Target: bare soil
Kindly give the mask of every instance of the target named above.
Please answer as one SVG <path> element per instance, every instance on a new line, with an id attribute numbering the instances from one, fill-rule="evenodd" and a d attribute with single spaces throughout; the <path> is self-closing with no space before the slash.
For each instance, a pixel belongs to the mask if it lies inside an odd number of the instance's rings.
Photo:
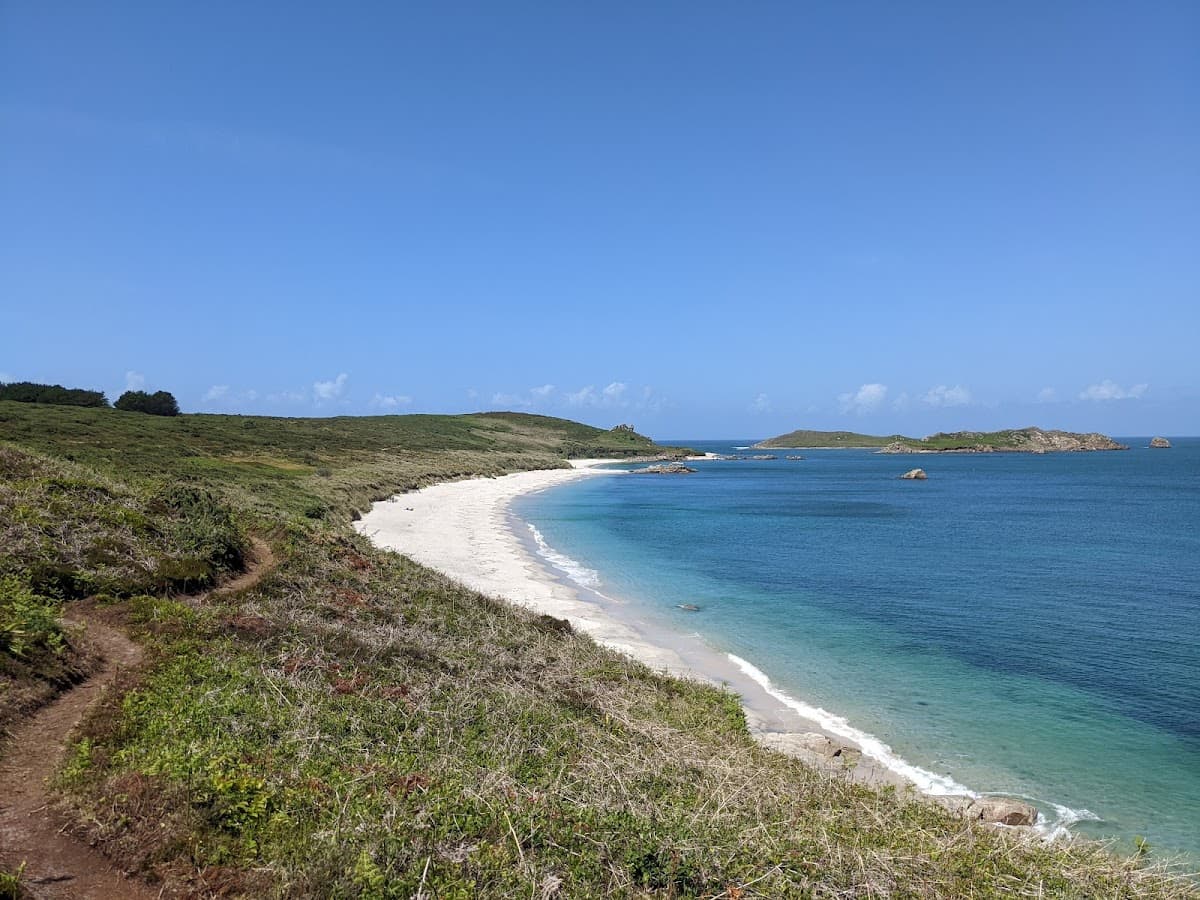
<path id="1" fill-rule="evenodd" d="M 105 856 L 67 833 L 69 821 L 57 807 L 47 782 L 60 768 L 70 733 L 103 698 L 122 672 L 137 666 L 143 657 L 141 648 L 116 627 L 104 621 L 104 611 L 84 602 L 71 610 L 66 621 L 86 626 L 86 639 L 102 662 L 91 677 L 64 693 L 13 730 L 0 763 L 0 866 L 12 872 L 24 864 L 22 886 L 35 900 L 100 900 L 154 898 L 161 896 L 161 890 L 130 877 Z M 222 593 L 253 588 L 277 563 L 270 546 L 254 537 L 246 571 L 216 588 Z M 192 599 L 201 603 L 207 594 Z"/>

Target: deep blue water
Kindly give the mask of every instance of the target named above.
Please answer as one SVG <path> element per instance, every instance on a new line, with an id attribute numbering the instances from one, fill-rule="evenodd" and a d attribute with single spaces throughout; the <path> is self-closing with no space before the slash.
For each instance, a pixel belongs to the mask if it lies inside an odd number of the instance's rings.
<path id="1" fill-rule="evenodd" d="M 890 456 L 855 450 L 803 450 L 804 461 L 726 461 L 697 462 L 695 476 L 588 479 L 518 501 L 515 512 L 538 528 L 550 546 L 600 573 L 604 592 L 634 602 L 682 632 L 698 632 L 714 647 L 751 661 L 789 694 L 847 717 L 855 727 L 881 738 L 908 761 L 980 791 L 996 791 L 1035 799 L 1049 820 L 1078 821 L 1074 832 L 1116 839 L 1131 850 L 1133 835 L 1144 835 L 1159 852 L 1179 851 L 1200 858 L 1200 439 L 1173 439 L 1171 450 L 1148 450 L 1146 438 L 1128 438 L 1130 451 L 1097 453 Z M 750 441 L 688 441 L 687 445 L 724 453 Z M 898 474 L 918 464 L 930 474 L 926 482 L 898 481 Z M 700 613 L 681 612 L 679 603 L 698 604 Z"/>

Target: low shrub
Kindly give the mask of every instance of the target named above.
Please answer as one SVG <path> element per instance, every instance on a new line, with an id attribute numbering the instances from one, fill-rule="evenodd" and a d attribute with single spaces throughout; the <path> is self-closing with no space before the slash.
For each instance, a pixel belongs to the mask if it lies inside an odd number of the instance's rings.
<path id="1" fill-rule="evenodd" d="M 2 575 L 0 579 L 0 652 L 23 658 L 45 653 L 60 654 L 66 646 L 66 638 L 60 621 L 61 605 L 59 601 L 39 595 L 33 591 L 14 575 Z"/>

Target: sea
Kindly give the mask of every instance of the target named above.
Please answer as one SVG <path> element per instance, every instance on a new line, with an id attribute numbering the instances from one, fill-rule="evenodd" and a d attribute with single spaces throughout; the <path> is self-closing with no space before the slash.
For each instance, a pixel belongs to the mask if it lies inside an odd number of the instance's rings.
<path id="1" fill-rule="evenodd" d="M 1033 454 L 884 455 L 863 449 L 751 450 L 749 440 L 676 440 L 669 442 L 721 454 L 775 454 L 776 460 L 700 460 L 691 475 L 586 478 L 518 499 L 511 510 L 549 572 L 653 626 L 655 634 L 699 639 L 777 697 L 862 745 L 929 791 L 995 794 L 1025 799 L 1039 807 L 1041 830 L 1107 840 L 1119 852 L 1134 852 L 1136 840 L 1148 841 L 1151 855 L 1195 871 L 1200 864 L 1200 438 L 1171 438 L 1172 449 L 1148 449 L 1148 437 L 1130 437 L 1127 451 Z M 897 476 L 918 465 L 929 474 L 924 482 Z"/>

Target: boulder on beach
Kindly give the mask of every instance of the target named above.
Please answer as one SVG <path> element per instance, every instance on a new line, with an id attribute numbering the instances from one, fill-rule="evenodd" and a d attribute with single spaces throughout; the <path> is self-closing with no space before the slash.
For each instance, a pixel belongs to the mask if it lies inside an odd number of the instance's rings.
<path id="1" fill-rule="evenodd" d="M 981 797 L 976 799 L 967 807 L 966 818 L 987 823 L 1001 824 L 1011 826 L 1030 826 L 1036 822 L 1038 814 L 1036 808 L 1027 803 L 1003 797 Z"/>
<path id="2" fill-rule="evenodd" d="M 779 752 L 798 758 L 820 768 L 836 771 L 844 767 L 852 768 L 858 764 L 863 755 L 859 749 L 819 733 L 773 732 L 757 733 L 758 740 L 764 745 Z"/>
<path id="3" fill-rule="evenodd" d="M 1160 436 L 1156 436 L 1150 441 L 1149 446 L 1151 448 L 1162 449 L 1166 449 L 1171 447 L 1169 440 Z"/>
<path id="4" fill-rule="evenodd" d="M 915 468 L 898 477 L 902 479 L 909 480 L 926 480 L 928 476 L 922 468 Z"/>
<path id="5" fill-rule="evenodd" d="M 830 759 L 838 759 L 844 763 L 851 764 L 861 758 L 861 750 L 819 733 L 807 733 L 800 735 L 799 740 L 800 745 L 813 752 Z"/>
<path id="6" fill-rule="evenodd" d="M 1035 824 L 1038 817 L 1037 809 L 1030 804 L 1004 797 L 975 797 L 956 795 L 947 795 L 933 798 L 942 806 L 951 812 L 977 822 L 1010 826 L 1030 826 Z"/>

